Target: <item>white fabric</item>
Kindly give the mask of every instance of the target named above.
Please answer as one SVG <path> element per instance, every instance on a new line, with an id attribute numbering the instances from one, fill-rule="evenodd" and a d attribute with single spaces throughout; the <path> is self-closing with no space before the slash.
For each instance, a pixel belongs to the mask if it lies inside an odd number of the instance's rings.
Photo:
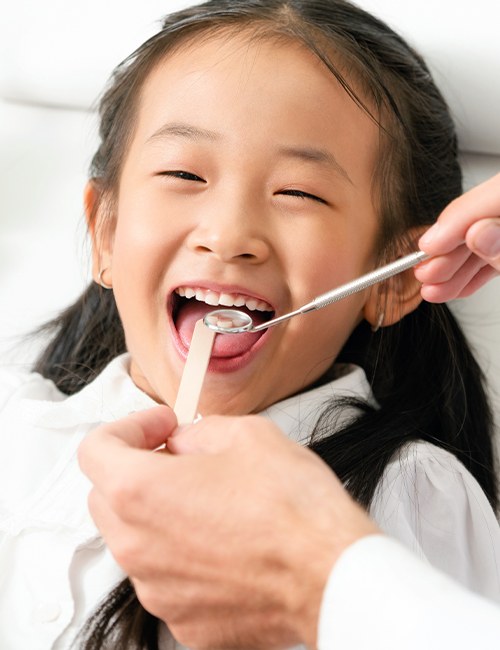
<path id="1" fill-rule="evenodd" d="M 155 403 L 134 385 L 128 374 L 129 357 L 125 355 L 114 360 L 96 380 L 77 394 L 68 398 L 60 394 L 51 383 L 37 375 L 4 375 L 0 379 L 0 573 L 2 580 L 0 595 L 0 649 L 5 650 L 60 650 L 66 648 L 93 608 L 123 576 L 101 539 L 87 511 L 88 482 L 78 469 L 76 451 L 85 434 L 100 422 L 113 420 L 134 411 L 150 407 Z M 401 460 L 390 464 L 379 489 L 373 511 L 377 521 L 391 535 L 402 540 L 468 586 L 500 601 L 500 531 L 492 511 L 475 481 L 452 456 L 430 445 L 418 444 L 410 447 Z M 285 433 L 297 439 L 299 431 L 309 430 L 314 423 L 311 414 L 320 411 L 326 397 L 348 394 L 370 399 L 369 387 L 361 369 L 353 369 L 328 385 L 286 400 L 269 408 L 264 415 L 279 422 Z"/>
<path id="2" fill-rule="evenodd" d="M 474 591 L 500 602 L 500 527 L 482 490 L 463 465 L 447 452 L 431 444 L 420 442 L 410 446 L 389 464 L 379 485 L 371 510 L 371 515 L 381 529 L 402 542 L 415 553 Z"/>
<path id="3" fill-rule="evenodd" d="M 283 400 L 267 408 L 261 415 L 268 417 L 291 439 L 300 444 L 305 444 L 309 441 L 319 414 L 332 399 L 343 397 L 363 398 L 375 407 L 375 401 L 371 393 L 371 389 L 363 370 L 353 365 L 337 364 L 337 376 L 335 380 L 311 390 L 306 391 Z M 337 423 L 338 427 L 347 423 L 356 413 L 354 409 L 344 409 Z"/>
<path id="4" fill-rule="evenodd" d="M 0 402 L 6 401 L 0 416 L 0 570 L 2 585 L 0 592 L 0 649 L 5 650 L 67 649 L 73 637 L 95 606 L 124 575 L 104 545 L 87 510 L 86 503 L 90 485 L 78 468 L 76 451 L 85 434 L 98 423 L 119 418 L 132 411 L 151 407 L 155 403 L 135 387 L 128 375 L 126 359 L 120 358 L 110 365 L 97 380 L 75 396 L 66 399 L 46 380 L 37 375 L 2 377 Z"/>
<path id="5" fill-rule="evenodd" d="M 383 535 L 374 535 L 358 541 L 343 553 L 331 573 L 323 596 L 318 632 L 318 650 L 446 650 L 493 650 L 499 647 L 500 633 L 500 608 L 490 602 L 467 591 L 438 571 L 421 561 L 400 544 Z"/>

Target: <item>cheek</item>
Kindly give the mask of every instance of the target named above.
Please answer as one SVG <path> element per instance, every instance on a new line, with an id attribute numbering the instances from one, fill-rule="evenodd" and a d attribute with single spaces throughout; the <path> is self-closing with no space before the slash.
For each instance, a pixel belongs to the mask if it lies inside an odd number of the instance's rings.
<path id="1" fill-rule="evenodd" d="M 365 211 L 369 216 L 363 220 L 357 220 L 348 215 L 340 215 L 331 219 L 305 221 L 302 228 L 294 228 L 287 235 L 287 245 L 282 250 L 287 258 L 291 291 L 301 300 L 307 301 L 346 282 L 350 281 L 371 270 L 374 262 L 374 244 L 377 222 L 371 211 Z"/>
<path id="2" fill-rule="evenodd" d="M 363 295 L 355 295 L 336 304 L 329 305 L 317 311 L 305 315 L 299 318 L 302 322 L 298 325 L 296 333 L 297 348 L 303 350 L 304 356 L 310 355 L 311 360 L 316 363 L 324 363 L 331 364 L 358 323 L 362 320 L 362 314 L 364 299 Z"/>
<path id="3" fill-rule="evenodd" d="M 113 245 L 112 265 L 113 269 L 113 281 L 115 286 L 128 285 L 131 291 L 133 287 L 142 286 L 147 286 L 151 288 L 162 280 L 176 250 L 176 243 L 172 229 L 166 219 L 162 220 L 152 217 L 150 213 L 127 209 L 119 214 Z"/>
<path id="4" fill-rule="evenodd" d="M 326 292 L 367 272 L 373 266 L 372 241 L 362 233 L 356 238 L 354 229 L 342 228 L 342 224 L 335 224 L 338 228 L 315 233 L 312 238 L 303 237 L 304 245 L 294 257 L 289 259 L 289 268 L 293 269 L 290 279 L 290 284 L 294 297 L 294 306 L 298 307 L 319 295 Z M 363 293 L 355 295 L 319 310 L 297 317 L 290 327 L 290 333 L 293 343 L 295 363 L 309 376 L 317 377 L 324 373 L 331 365 L 354 329 L 363 318 L 363 307 L 367 296 Z"/>
<path id="5" fill-rule="evenodd" d="M 294 259 L 290 261 L 290 268 L 294 269 L 290 277 L 290 286 L 294 295 L 294 302 L 297 307 L 302 304 L 351 280 L 365 272 L 369 264 L 365 256 L 359 259 L 352 255 L 350 247 L 334 242 L 330 246 L 325 238 L 325 244 L 313 247 L 307 252 L 300 251 Z M 335 313 L 334 307 L 330 313 Z"/>
<path id="6" fill-rule="evenodd" d="M 127 347 L 134 357 L 140 356 L 139 352 L 157 340 L 159 329 L 162 323 L 162 318 L 166 313 L 166 290 L 164 286 L 164 273 L 166 264 L 164 247 L 157 245 L 157 240 L 144 236 L 134 236 L 132 230 L 122 231 L 117 230 L 113 260 L 113 280 L 115 299 L 125 332 Z"/>
<path id="7" fill-rule="evenodd" d="M 281 375 L 280 382 L 294 381 L 289 392 L 295 392 L 319 378 L 331 367 L 352 332 L 362 319 L 362 311 L 366 296 L 361 293 L 334 304 L 329 305 L 319 310 L 295 317 L 290 321 L 285 335 L 282 340 L 281 349 L 282 358 L 275 364 L 276 372 Z M 336 284 L 333 273 L 329 285 L 323 289 L 328 290 Z M 312 273 L 307 278 L 311 279 Z"/>
<path id="8" fill-rule="evenodd" d="M 307 341 L 306 348 L 311 356 L 316 362 L 325 366 L 324 370 L 330 366 L 355 328 L 363 318 L 363 308 L 367 298 L 367 293 L 363 292 L 329 305 L 317 311 L 304 316 L 302 340 Z M 315 264 L 311 264 L 307 276 L 308 286 L 306 290 L 308 294 L 308 300 L 350 281 L 366 272 L 372 265 L 372 256 L 368 252 L 362 256 L 354 255 L 349 247 L 340 247 L 336 246 L 329 252 L 318 253 Z"/>

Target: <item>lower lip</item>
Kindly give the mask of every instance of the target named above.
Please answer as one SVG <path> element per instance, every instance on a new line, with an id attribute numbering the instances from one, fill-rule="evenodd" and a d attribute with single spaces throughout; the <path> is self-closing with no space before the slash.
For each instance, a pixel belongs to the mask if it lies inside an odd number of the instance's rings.
<path id="1" fill-rule="evenodd" d="M 268 338 L 268 330 L 265 330 L 258 340 L 243 354 L 231 357 L 211 357 L 207 372 L 222 373 L 231 373 L 242 369 L 251 363 L 254 358 L 265 344 Z M 172 334 L 174 346 L 182 360 L 185 361 L 189 351 L 180 338 L 170 313 L 169 314 L 169 324 Z M 232 334 L 235 336 L 238 334 Z"/>

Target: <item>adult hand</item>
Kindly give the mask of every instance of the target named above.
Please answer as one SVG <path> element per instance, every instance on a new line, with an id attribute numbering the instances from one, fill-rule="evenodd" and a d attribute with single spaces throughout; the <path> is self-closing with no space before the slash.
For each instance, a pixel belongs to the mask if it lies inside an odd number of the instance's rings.
<path id="1" fill-rule="evenodd" d="M 422 297 L 429 302 L 442 302 L 459 297 L 465 297 L 473 293 L 500 272 L 500 174 L 477 186 L 452 202 L 441 214 L 436 223 L 421 237 L 418 247 L 434 257 L 416 267 L 415 274 L 418 280 L 423 283 L 421 291 Z"/>
<path id="2" fill-rule="evenodd" d="M 254 415 L 240 418 L 212 416 L 174 433 L 175 417 L 167 407 L 159 407 L 95 429 L 82 444 L 79 455 L 81 467 L 95 485 L 89 497 L 90 511 L 117 561 L 129 575 L 145 608 L 166 622 L 178 640 L 191 648 L 280 648 L 300 643 L 315 647 L 320 603 L 329 572 L 342 551 L 359 538 L 379 531 L 358 505 L 353 502 L 332 472 L 315 454 L 288 441 L 273 423 Z M 165 440 L 172 454 L 150 453 Z"/>

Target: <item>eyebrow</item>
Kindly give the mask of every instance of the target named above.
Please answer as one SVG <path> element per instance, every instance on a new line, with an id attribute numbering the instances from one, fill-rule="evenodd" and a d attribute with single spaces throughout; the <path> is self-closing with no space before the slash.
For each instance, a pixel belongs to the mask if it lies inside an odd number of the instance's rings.
<path id="1" fill-rule="evenodd" d="M 201 140 L 216 141 L 221 140 L 221 136 L 219 133 L 184 123 L 167 123 L 162 126 L 151 136 L 147 139 L 146 143 L 171 137 L 179 137 L 197 141 Z"/>
<path id="2" fill-rule="evenodd" d="M 309 147 L 291 146 L 286 146 L 279 149 L 278 154 L 284 157 L 298 159 L 303 161 L 319 163 L 328 166 L 341 177 L 352 185 L 354 185 L 346 170 L 340 164 L 332 153 L 326 150 Z M 222 140 L 221 134 L 213 131 L 184 123 L 175 122 L 162 125 L 157 131 L 147 139 L 146 144 L 167 138 L 174 137 L 178 137 L 196 141 L 205 141 L 214 142 Z"/>
<path id="3" fill-rule="evenodd" d="M 353 182 L 345 169 L 340 164 L 332 153 L 326 150 L 307 147 L 293 147 L 283 147 L 279 149 L 279 154 L 285 157 L 291 158 L 295 158 L 300 160 L 314 162 L 329 166 L 340 176 L 354 186 Z"/>

